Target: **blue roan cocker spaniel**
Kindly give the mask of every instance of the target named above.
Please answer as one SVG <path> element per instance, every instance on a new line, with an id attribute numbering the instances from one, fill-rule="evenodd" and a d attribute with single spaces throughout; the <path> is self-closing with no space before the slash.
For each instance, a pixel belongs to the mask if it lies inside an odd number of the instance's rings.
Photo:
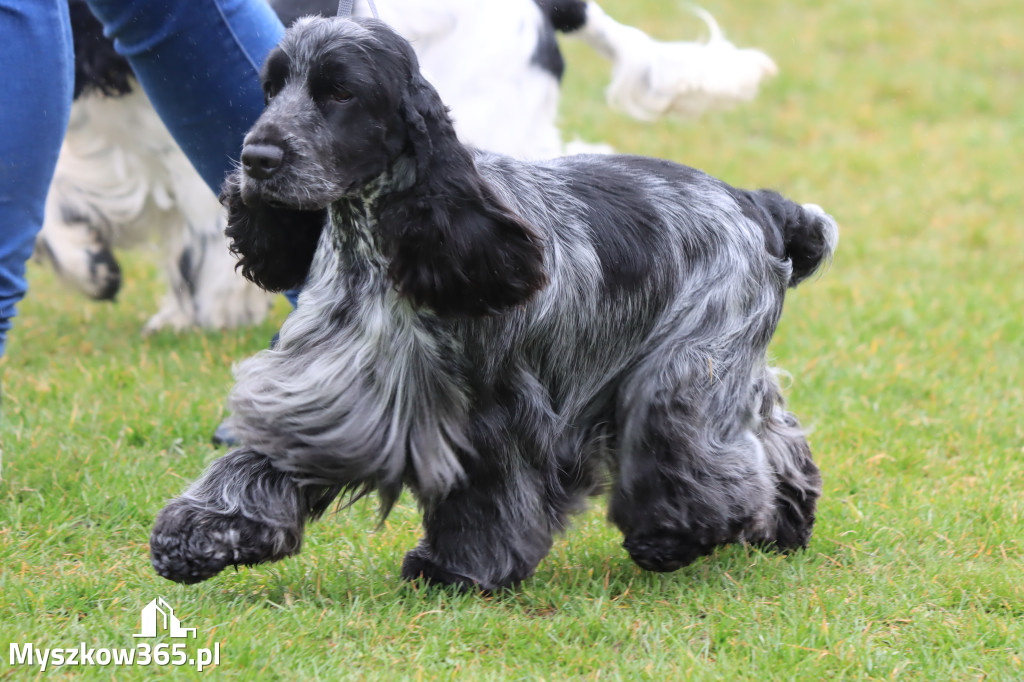
<path id="1" fill-rule="evenodd" d="M 510 586 L 530 576 L 584 499 L 607 489 L 610 520 L 622 530 L 626 550 L 639 566 L 653 571 L 674 571 L 724 543 L 743 542 L 785 550 L 807 545 L 821 480 L 798 420 L 787 410 L 765 352 L 782 312 L 785 292 L 831 258 L 838 227 L 818 206 L 794 204 L 773 192 L 739 190 L 691 168 L 660 160 L 622 156 L 578 156 L 533 163 L 471 150 L 458 142 L 444 104 L 422 76 L 409 43 L 378 21 L 312 18 L 295 23 L 262 72 L 268 107 L 246 138 L 241 167 L 224 186 L 231 237 L 243 274 L 269 291 L 306 283 L 298 309 L 286 320 L 277 345 L 240 364 L 231 401 L 235 426 L 245 446 L 226 455 L 160 513 L 151 537 L 152 562 L 159 574 L 182 583 L 205 580 L 227 566 L 278 560 L 299 551 L 306 521 L 323 513 L 337 495 L 377 492 L 386 514 L 405 486 L 415 495 L 423 514 L 423 540 L 404 557 L 403 578 L 489 590 Z"/>

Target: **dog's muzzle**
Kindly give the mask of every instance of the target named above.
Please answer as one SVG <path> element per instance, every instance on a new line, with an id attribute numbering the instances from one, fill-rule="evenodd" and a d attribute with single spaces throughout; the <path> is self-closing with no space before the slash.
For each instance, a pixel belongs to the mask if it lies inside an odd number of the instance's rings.
<path id="1" fill-rule="evenodd" d="M 241 158 L 243 170 L 249 177 L 259 180 L 265 180 L 269 178 L 281 167 L 284 157 L 284 151 L 281 147 L 271 144 L 248 144 L 243 147 Z"/>

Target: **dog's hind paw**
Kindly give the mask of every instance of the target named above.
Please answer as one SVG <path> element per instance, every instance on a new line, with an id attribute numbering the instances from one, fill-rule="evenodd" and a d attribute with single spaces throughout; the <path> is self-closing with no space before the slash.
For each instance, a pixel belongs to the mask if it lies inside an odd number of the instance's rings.
<path id="1" fill-rule="evenodd" d="M 297 552 L 301 545 L 301 529 L 298 534 L 269 527 L 238 514 L 218 514 L 190 507 L 187 502 L 174 501 L 160 513 L 150 537 L 151 564 L 160 576 L 176 582 L 194 584 L 212 577 L 228 566 L 251 565 L 280 559 Z"/>
<path id="2" fill-rule="evenodd" d="M 763 550 L 774 551 L 785 554 L 806 549 L 811 537 L 815 518 L 815 506 L 816 496 L 806 495 L 802 503 L 791 501 L 797 496 L 792 494 L 785 498 L 780 494 L 770 533 L 766 535 L 755 535 L 748 540 L 749 544 Z M 780 490 L 792 490 L 791 486 L 780 486 Z"/>

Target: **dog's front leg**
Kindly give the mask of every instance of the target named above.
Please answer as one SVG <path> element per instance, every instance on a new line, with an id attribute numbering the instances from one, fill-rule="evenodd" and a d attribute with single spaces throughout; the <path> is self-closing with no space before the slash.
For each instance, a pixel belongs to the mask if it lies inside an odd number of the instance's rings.
<path id="1" fill-rule="evenodd" d="M 423 501 L 424 536 L 418 546 L 406 554 L 402 568 L 402 578 L 412 581 L 423 580 L 431 584 L 488 592 L 514 586 L 532 575 L 538 564 L 550 551 L 553 535 L 559 528 L 560 523 L 545 494 L 541 474 L 521 461 L 511 463 L 504 469 L 486 455 L 481 455 L 463 486 L 438 501 Z"/>
<path id="2" fill-rule="evenodd" d="M 305 522 L 310 516 L 319 514 L 339 492 L 338 488 L 301 486 L 289 475 L 274 468 L 269 457 L 244 447 L 221 457 L 183 494 L 169 503 L 159 514 L 150 538 L 151 563 L 160 576 L 182 583 L 195 583 L 212 577 L 229 565 L 248 565 L 277 560 L 298 552 L 301 547 Z"/>

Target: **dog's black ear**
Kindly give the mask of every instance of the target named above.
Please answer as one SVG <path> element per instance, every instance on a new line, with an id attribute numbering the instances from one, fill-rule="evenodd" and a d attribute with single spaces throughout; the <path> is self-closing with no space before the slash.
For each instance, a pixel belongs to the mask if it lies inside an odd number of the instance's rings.
<path id="1" fill-rule="evenodd" d="M 541 240 L 533 228 L 503 204 L 476 169 L 471 153 L 458 140 L 447 111 L 436 92 L 416 73 L 401 106 L 416 169 L 416 181 L 410 189 L 391 196 L 382 210 L 380 224 L 390 257 L 390 275 L 398 291 L 418 305 L 427 306 L 441 316 L 487 316 L 526 302 L 547 283 Z"/>
<path id="2" fill-rule="evenodd" d="M 251 205 L 244 203 L 241 195 L 238 170 L 227 178 L 222 188 L 220 200 L 228 209 L 228 219 L 225 234 L 230 240 L 229 249 L 240 258 L 236 267 L 248 279 L 267 291 L 280 292 L 300 287 L 307 277 L 317 245 L 328 218 L 326 210 L 302 211 L 258 203 Z"/>
<path id="3" fill-rule="evenodd" d="M 401 234 L 391 240 L 389 273 L 399 292 L 408 297 L 417 305 L 428 307 L 441 316 L 485 316 L 527 302 L 547 281 L 543 266 L 543 251 L 537 237 L 529 226 L 502 207 L 486 187 L 477 187 L 466 193 L 471 196 L 454 199 L 443 195 L 404 202 L 391 208 L 390 215 L 381 221 L 400 226 Z M 467 185 L 474 179 L 466 177 Z"/>

